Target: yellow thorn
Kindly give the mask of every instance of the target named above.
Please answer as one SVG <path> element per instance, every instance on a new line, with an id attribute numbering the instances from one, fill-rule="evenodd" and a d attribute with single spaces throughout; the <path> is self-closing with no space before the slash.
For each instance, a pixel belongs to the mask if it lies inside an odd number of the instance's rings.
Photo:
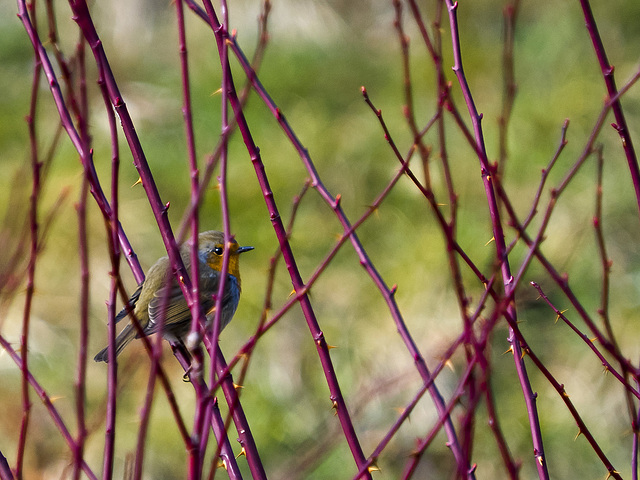
<path id="1" fill-rule="evenodd" d="M 212 96 L 216 95 L 221 94 L 222 90 L 222 88 L 219 88 L 219 89 L 213 92 L 212 92 L 211 96 Z"/>
<path id="2" fill-rule="evenodd" d="M 580 429 L 574 438 L 574 443 L 582 433 L 582 432 L 581 433 Z"/>
<path id="3" fill-rule="evenodd" d="M 440 207 L 447 206 L 449 205 L 445 203 L 437 203 L 436 205 Z"/>
<path id="4" fill-rule="evenodd" d="M 569 310 L 567 309 L 560 311 L 557 315 L 554 323 L 557 323 L 560 318 L 564 316 L 563 314 L 567 311 Z"/>
<path id="5" fill-rule="evenodd" d="M 339 348 L 338 346 L 335 346 L 327 344 L 327 347 L 330 351 L 330 349 Z"/>
<path id="6" fill-rule="evenodd" d="M 218 463 L 217 468 L 224 468 L 222 469 L 227 470 L 227 465 L 225 460 L 224 459 L 220 459 Z"/>
<path id="7" fill-rule="evenodd" d="M 139 184 L 142 184 L 142 181 L 140 176 L 138 179 L 131 187 L 132 188 Z"/>
<path id="8" fill-rule="evenodd" d="M 510 346 L 509 349 L 506 350 L 503 354 L 503 355 L 509 353 L 511 353 L 512 355 L 513 351 L 513 346 Z"/>
<path id="9" fill-rule="evenodd" d="M 296 293 L 295 289 L 293 289 L 290 293 L 288 297 L 291 297 L 295 295 Z"/>
<path id="10" fill-rule="evenodd" d="M 542 456 L 538 456 L 537 459 L 540 465 L 543 465 L 544 461 Z"/>
<path id="11" fill-rule="evenodd" d="M 332 405 L 332 409 L 334 409 L 334 416 L 337 415 L 338 405 L 337 401 L 335 400 L 333 400 Z"/>
<path id="12" fill-rule="evenodd" d="M 240 457 L 241 456 L 245 456 L 246 458 L 246 451 L 244 447 L 243 446 L 241 450 L 236 457 L 236 459 Z"/>
<path id="13" fill-rule="evenodd" d="M 493 242 L 494 240 L 495 242 L 495 237 L 493 237 L 483 246 L 486 246 Z"/>
<path id="14" fill-rule="evenodd" d="M 449 359 L 447 359 L 444 364 L 447 367 L 453 372 L 455 372 L 455 368 L 452 361 Z"/>
<path id="15" fill-rule="evenodd" d="M 50 402 L 53 403 L 60 399 L 64 398 L 64 396 L 52 396 L 50 397 L 49 398 Z"/>
<path id="16" fill-rule="evenodd" d="M 369 473 L 376 471 L 381 471 L 381 470 L 374 461 L 367 469 Z"/>
<path id="17" fill-rule="evenodd" d="M 244 388 L 242 385 L 240 385 L 233 383 L 234 388 L 236 391 L 241 389 Z"/>

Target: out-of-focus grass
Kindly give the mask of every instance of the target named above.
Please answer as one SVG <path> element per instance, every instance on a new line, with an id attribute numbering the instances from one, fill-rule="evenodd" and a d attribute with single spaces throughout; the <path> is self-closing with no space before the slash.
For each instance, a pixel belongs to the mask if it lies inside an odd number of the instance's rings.
<path id="1" fill-rule="evenodd" d="M 391 5 L 294 2 L 274 5 L 270 23 L 270 40 L 260 73 L 261 80 L 309 150 L 320 175 L 353 221 L 361 215 L 398 168 L 374 116 L 362 100 L 359 88 L 365 85 L 403 153 L 409 150 L 411 138 L 402 118 L 401 61 Z M 505 186 L 521 216 L 526 215 L 543 169 L 557 148 L 563 119 L 570 118 L 569 143 L 548 181 L 555 187 L 580 153 L 602 105 L 605 91 L 577 2 L 522 4 L 516 35 L 516 76 L 518 91 L 511 124 Z M 313 342 L 296 307 L 258 343 L 241 397 L 266 467 L 274 478 L 348 478 L 354 469 L 345 442 L 340 438 Z M 346 245 L 311 291 L 318 318 L 332 350 L 332 356 L 366 453 L 370 452 L 421 382 L 376 289 L 360 267 L 356 255 Z M 112 7 L 96 5 L 98 29 L 136 125 L 164 202 L 171 202 L 170 217 L 177 226 L 189 199 L 176 38 L 171 5 L 147 3 L 147 9 L 123 3 Z M 404 177 L 382 206 L 359 230 L 363 245 L 389 284 L 398 283 L 397 299 L 409 327 L 428 362 L 433 365 L 460 330 L 461 321 L 450 280 L 443 241 L 424 200 Z M 73 382 L 78 332 L 78 279 L 76 202 L 82 170 L 66 138 L 55 156 L 42 196 L 45 210 L 64 188 L 72 189 L 38 262 L 30 348 L 31 367 L 73 428 Z M 630 439 L 620 417 L 624 408 L 619 386 L 605 375 L 588 349 L 523 285 L 518 306 L 524 335 L 555 376 L 562 382 L 614 464 L 628 475 Z M 637 358 L 635 315 L 638 289 L 638 217 L 626 165 L 616 132 L 607 127 L 600 139 L 605 149 L 604 225 L 613 262 L 611 308 L 614 327 L 629 358 Z M 277 245 L 248 157 L 238 136 L 232 138 L 228 182 L 233 231 L 240 242 L 257 248 L 242 259 L 243 297 L 234 321 L 221 337 L 222 348 L 229 358 L 253 332 L 262 306 L 268 261 Z M 594 211 L 595 163 L 590 159 L 561 199 L 542 249 L 559 269 L 568 271 L 572 286 L 595 318 L 599 301 L 599 266 L 591 223 Z M 503 1 L 459 2 L 463 59 L 483 124 L 490 159 L 497 157 L 498 122 L 502 99 L 501 41 Z M 1 20 L 0 55 L 2 61 L 0 135 L 3 169 L 0 205 L 10 205 L 6 193 L 14 172 L 28 159 L 25 123 L 31 74 L 30 45 L 17 21 Z M 529 367 L 540 410 L 550 469 L 556 477 L 603 478 L 599 461 L 580 437 L 564 405 L 538 372 Z M 476 156 L 448 121 L 449 154 L 460 202 L 459 241 L 479 266 L 491 271 L 491 234 Z M 198 155 L 202 161 L 219 139 L 219 70 L 212 36 L 198 20 L 191 19 L 190 56 Z M 299 192 L 307 176 L 294 150 L 254 94 L 246 112 L 283 216 L 288 220 L 290 200 Z M 501 355 L 507 348 L 505 326 L 492 339 L 493 378 L 500 418 L 514 458 L 523 459 L 523 479 L 533 475 L 529 429 L 511 358 Z M 145 269 L 164 252 L 141 186 L 131 187 L 138 178 L 123 142 L 120 209 L 122 223 Z M 311 191 L 302 201 L 291 244 L 306 279 L 330 249 L 342 230 L 330 209 Z M 636 69 L 638 37 L 637 4 L 629 0 L 612 7 L 593 6 L 619 85 Z M 125 454 L 134 447 L 148 367 L 138 344 L 122 355 L 116 463 L 121 472 Z M 147 478 L 178 478 L 184 475 L 184 451 L 161 393 L 153 410 L 146 459 Z M 106 341 L 105 321 L 110 269 L 100 213 L 91 205 L 91 351 L 99 349 Z M 59 473 L 69 455 L 42 407 L 35 401 L 28 445 L 30 479 Z M 0 359 L 1 451 L 13 460 L 20 416 L 19 372 L 5 354 Z M 425 397 L 379 462 L 386 479 L 396 477 L 416 439 L 437 416 Z M 408 21 L 416 111 L 422 124 L 433 114 L 435 83 L 430 61 L 412 24 Z M 101 463 L 106 367 L 90 363 L 88 386 L 88 413 L 91 430 L 87 459 L 97 472 Z M 91 84 L 92 128 L 98 172 L 108 186 L 110 153 L 101 100 Z M 474 458 L 481 478 L 500 478 L 498 454 L 480 415 Z M 251 53 L 259 4 L 249 1 L 231 4 L 232 23 L 246 52 Z M 441 436 L 424 458 L 433 478 L 446 478 L 453 464 Z M 166 362 L 186 419 L 193 411 L 192 392 L 168 353 Z M 38 122 L 43 150 L 56 126 L 55 113 L 44 84 Z M 2 334 L 17 343 L 23 298 L 19 295 L 2 315 Z M 202 209 L 201 229 L 220 228 L 219 197 L 211 188 Z M 438 382 L 445 395 L 452 392 L 463 364 L 457 356 Z M 632 134 L 638 130 L 638 92 L 633 89 L 623 100 Z M 533 265 L 526 279 L 542 283 L 561 308 L 568 307 L 539 268 Z M 284 304 L 292 287 L 282 266 L 276 282 L 275 307 Z M 454 82 L 446 21 L 443 33 L 448 78 Z M 483 287 L 464 269 L 475 301 Z M 433 168 L 436 192 L 443 194 L 441 169 Z M 58 7 L 61 25 L 71 25 L 63 4 Z M 30 179 L 24 175 L 24 200 L 29 193 Z M 307 471 L 297 463 L 318 462 Z M 75 34 L 64 36 L 65 45 L 71 45 Z M 240 70 L 234 67 L 237 83 L 242 84 Z M 522 259 L 521 247 L 512 256 Z"/>

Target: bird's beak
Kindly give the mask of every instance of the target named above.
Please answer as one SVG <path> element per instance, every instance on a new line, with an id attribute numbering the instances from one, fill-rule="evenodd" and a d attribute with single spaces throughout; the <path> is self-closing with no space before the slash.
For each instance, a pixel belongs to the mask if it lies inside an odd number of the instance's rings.
<path id="1" fill-rule="evenodd" d="M 236 252 L 238 254 L 248 251 L 252 250 L 255 248 L 252 246 L 242 246 L 237 249 Z"/>

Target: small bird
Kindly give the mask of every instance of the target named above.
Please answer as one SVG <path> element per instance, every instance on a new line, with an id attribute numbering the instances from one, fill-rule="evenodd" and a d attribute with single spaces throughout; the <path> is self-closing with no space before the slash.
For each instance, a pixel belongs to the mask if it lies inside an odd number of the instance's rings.
<path id="1" fill-rule="evenodd" d="M 116 323 L 132 313 L 136 316 L 145 335 L 149 335 L 159 330 L 163 313 L 164 319 L 163 335 L 165 339 L 181 342 L 183 338 L 190 331 L 191 321 L 191 312 L 173 275 L 170 260 L 166 256 L 159 259 L 149 270 L 145 280 L 130 297 L 129 304 L 133 310 L 125 306 L 115 318 Z M 209 321 L 214 319 L 216 301 L 214 297 L 218 290 L 220 274 L 222 268 L 224 249 L 224 233 L 217 231 L 208 231 L 199 234 L 198 245 L 199 269 L 199 285 L 200 303 Z M 231 240 L 229 247 L 228 273 L 222 298 L 221 330 L 230 322 L 238 305 L 241 289 L 241 282 L 239 270 L 239 255 L 254 248 L 249 246 L 239 246 L 236 240 Z M 129 323 L 116 338 L 116 357 L 132 339 L 140 337 L 133 324 Z M 188 272 L 191 264 L 189 244 L 183 244 L 179 251 Z M 108 362 L 108 348 L 106 347 L 93 358 L 97 362 Z"/>

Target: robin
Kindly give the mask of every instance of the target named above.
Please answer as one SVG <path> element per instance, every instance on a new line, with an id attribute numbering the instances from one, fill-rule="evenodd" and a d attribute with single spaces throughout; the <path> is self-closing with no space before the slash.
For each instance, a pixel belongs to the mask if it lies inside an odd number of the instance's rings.
<path id="1" fill-rule="evenodd" d="M 126 317 L 132 312 L 138 320 L 145 335 L 149 335 L 159 330 L 163 313 L 164 317 L 163 335 L 165 339 L 182 343 L 182 338 L 190 332 L 191 320 L 191 312 L 173 275 L 169 258 L 166 256 L 159 259 L 149 270 L 146 278 L 129 299 L 129 304 L 134 310 L 124 307 L 115 318 L 116 323 Z M 218 289 L 223 260 L 224 246 L 224 233 L 217 231 L 208 231 L 199 234 L 198 244 L 199 268 L 199 285 L 200 303 L 210 322 L 215 315 L 215 295 Z M 231 321 L 237 307 L 241 291 L 241 282 L 239 270 L 239 255 L 254 248 L 249 246 L 239 246 L 235 240 L 231 240 L 229 247 L 228 273 L 223 294 L 220 330 Z M 116 355 L 119 355 L 126 345 L 132 340 L 140 337 L 133 324 L 129 323 L 116 338 Z M 182 260 L 188 272 L 191 263 L 189 245 L 183 244 L 180 249 Z M 106 347 L 93 358 L 97 362 L 108 362 L 108 348 Z"/>

